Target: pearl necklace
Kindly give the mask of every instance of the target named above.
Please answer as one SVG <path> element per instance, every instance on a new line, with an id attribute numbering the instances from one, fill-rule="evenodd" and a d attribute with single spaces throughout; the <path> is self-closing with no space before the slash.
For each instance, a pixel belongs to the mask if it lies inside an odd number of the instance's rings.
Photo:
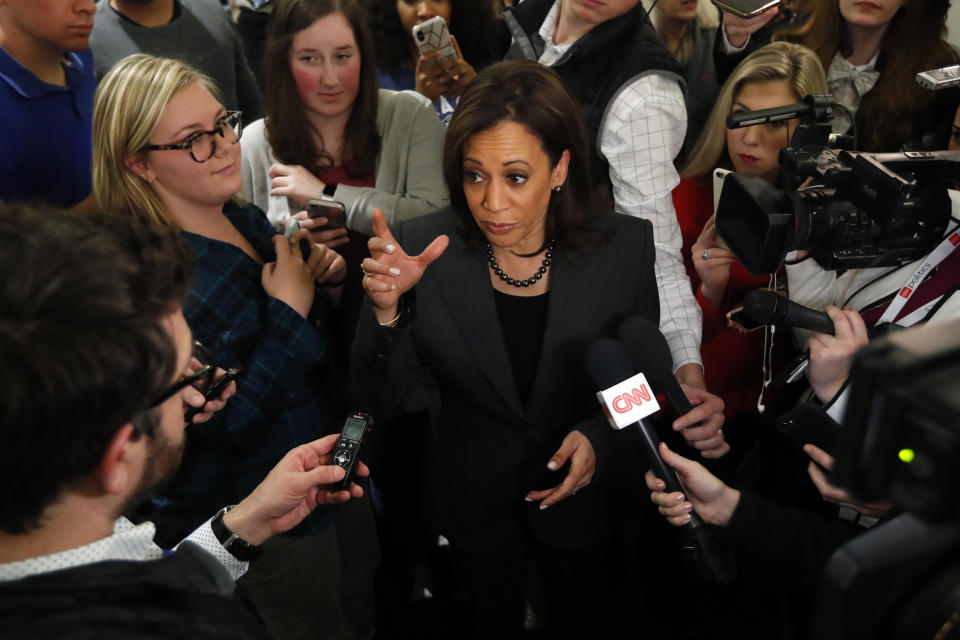
<path id="1" fill-rule="evenodd" d="M 545 275 L 552 262 L 555 240 L 552 240 L 547 247 L 545 257 L 542 262 L 536 273 L 528 279 L 524 280 L 517 280 L 507 275 L 498 264 L 495 258 L 492 247 L 489 242 L 486 245 L 487 258 L 494 273 L 504 282 L 508 284 L 519 288 L 532 286 Z"/>

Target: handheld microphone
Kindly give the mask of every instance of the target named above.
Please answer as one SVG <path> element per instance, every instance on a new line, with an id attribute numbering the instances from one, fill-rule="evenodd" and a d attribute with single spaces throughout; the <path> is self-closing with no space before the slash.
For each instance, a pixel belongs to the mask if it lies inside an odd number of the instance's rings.
<path id="1" fill-rule="evenodd" d="M 595 385 L 600 389 L 597 396 L 612 425 L 618 429 L 629 428 L 640 443 L 645 459 L 656 475 L 665 482 L 666 492 L 684 492 L 674 470 L 662 460 L 658 451 L 659 439 L 655 427 L 645 418 L 660 409 L 653 391 L 642 372 L 633 376 L 629 358 L 621 345 L 613 339 L 601 339 L 589 347 L 586 356 L 587 370 Z M 736 568 L 728 552 L 715 540 L 709 527 L 692 509 L 689 521 L 680 528 L 683 539 L 683 554 L 686 559 L 696 565 L 702 578 L 717 584 L 729 584 L 736 572 Z"/>
<path id="2" fill-rule="evenodd" d="M 634 368 L 647 374 L 654 382 L 658 391 L 664 395 L 678 417 L 690 412 L 693 408 L 672 372 L 672 357 L 669 346 L 658 327 L 644 317 L 636 316 L 626 320 L 619 326 L 618 337 L 620 342 L 632 361 Z"/>
<path id="3" fill-rule="evenodd" d="M 801 328 L 831 335 L 835 334 L 833 322 L 826 313 L 814 310 L 794 302 L 773 291 L 762 289 L 756 289 L 746 294 L 743 301 L 743 312 L 749 319 L 758 324 L 772 324 L 780 327 Z"/>

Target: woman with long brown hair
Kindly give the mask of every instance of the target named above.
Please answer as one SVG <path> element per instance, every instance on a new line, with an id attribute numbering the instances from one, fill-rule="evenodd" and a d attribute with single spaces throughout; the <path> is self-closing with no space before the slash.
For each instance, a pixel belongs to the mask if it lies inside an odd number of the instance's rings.
<path id="1" fill-rule="evenodd" d="M 957 92 L 952 90 L 933 92 L 919 86 L 914 79 L 918 72 L 959 63 L 957 52 L 944 39 L 949 0 L 808 0 L 806 9 L 792 25 L 772 30 L 772 39 L 799 43 L 815 51 L 827 71 L 830 90 L 838 102 L 854 111 L 859 150 L 892 151 L 904 148 L 946 149 L 954 109 L 958 101 Z M 740 29 L 743 20 L 724 13 L 723 36 L 728 53 L 731 47 L 747 47 L 734 54 L 737 58 L 767 42 L 758 32 L 753 38 Z M 835 121 L 835 132 L 845 132 L 850 125 L 850 119 L 842 112 Z M 729 59 L 722 64 L 718 59 L 718 68 L 730 68 Z"/>
<path id="2" fill-rule="evenodd" d="M 344 205 L 347 229 L 371 234 L 373 208 L 381 209 L 391 224 L 436 210 L 448 203 L 441 170 L 443 128 L 428 102 L 413 92 L 378 91 L 373 45 L 361 7 L 353 0 L 276 0 L 271 18 L 265 52 L 266 118 L 252 123 L 245 131 L 242 173 L 247 194 L 277 224 L 303 209 L 307 199 L 327 197 Z M 315 238 L 333 246 L 345 242 L 342 228 L 337 233 Z M 313 220 L 303 220 L 303 226 L 312 229 L 319 225 Z"/>

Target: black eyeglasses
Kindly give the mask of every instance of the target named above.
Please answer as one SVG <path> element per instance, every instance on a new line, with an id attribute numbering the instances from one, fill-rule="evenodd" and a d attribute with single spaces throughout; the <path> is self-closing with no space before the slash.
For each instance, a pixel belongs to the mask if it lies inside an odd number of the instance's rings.
<path id="1" fill-rule="evenodd" d="M 238 111 L 229 112 L 216 123 L 216 127 L 209 131 L 193 132 L 182 143 L 158 145 L 149 144 L 141 147 L 139 151 L 160 150 L 181 150 L 188 151 L 193 160 L 198 163 L 203 163 L 207 161 L 216 153 L 217 141 L 215 136 L 219 136 L 231 145 L 238 142 L 242 133 L 242 112 Z"/>
<path id="2" fill-rule="evenodd" d="M 213 386 L 217 364 L 205 364 L 192 374 L 185 376 L 178 381 L 172 384 L 155 398 L 149 408 L 155 408 L 188 386 L 192 386 L 203 395 Z M 201 364 L 205 362 L 210 363 L 214 362 L 210 352 L 198 341 L 194 341 L 193 356 Z"/>

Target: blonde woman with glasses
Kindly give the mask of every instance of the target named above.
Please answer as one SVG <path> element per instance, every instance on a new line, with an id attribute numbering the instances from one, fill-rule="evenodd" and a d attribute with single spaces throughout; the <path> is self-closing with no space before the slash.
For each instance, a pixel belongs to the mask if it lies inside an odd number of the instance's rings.
<path id="1" fill-rule="evenodd" d="M 225 111 L 212 80 L 182 62 L 137 54 L 121 60 L 101 81 L 94 102 L 94 194 L 106 212 L 145 218 L 180 230 L 194 251 L 196 273 L 184 310 L 195 337 L 206 345 L 220 365 L 240 368 L 236 396 L 205 425 L 187 425 L 185 457 L 176 477 L 151 504 L 161 543 L 203 523 L 215 505 L 234 504 L 262 480 L 287 449 L 339 430 L 346 409 L 338 391 L 339 381 L 329 362 L 329 333 L 335 296 L 347 270 L 343 258 L 332 249 L 312 242 L 306 229 L 289 236 L 277 235 L 262 211 L 242 198 L 240 160 L 241 113 Z M 320 509 L 290 534 L 275 537 L 262 557 L 250 549 L 251 567 L 240 583 L 273 634 L 280 638 L 317 637 L 318 629 L 342 638 L 344 619 L 339 579 L 339 549 L 332 511 Z M 280 577 L 264 582 L 263 575 Z"/>

